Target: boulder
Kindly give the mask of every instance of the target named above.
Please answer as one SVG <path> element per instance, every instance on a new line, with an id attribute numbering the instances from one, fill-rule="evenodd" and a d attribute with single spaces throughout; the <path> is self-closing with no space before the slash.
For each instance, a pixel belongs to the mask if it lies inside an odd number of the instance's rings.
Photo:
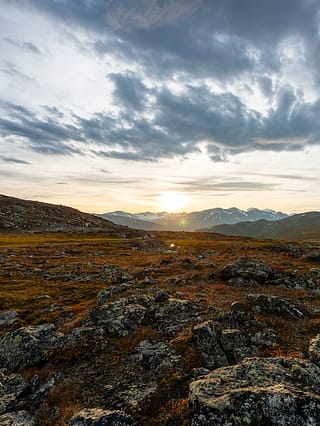
<path id="1" fill-rule="evenodd" d="M 216 323 L 212 321 L 206 321 L 194 327 L 193 330 L 192 339 L 196 348 L 201 352 L 203 356 L 206 361 L 206 366 L 209 368 L 214 368 L 226 365 L 228 365 L 228 361 L 226 355 L 220 346 L 219 346 L 217 333 L 216 330 Z"/>
<path id="2" fill-rule="evenodd" d="M 220 342 L 223 350 L 226 351 L 232 351 L 237 348 L 241 346 L 245 346 L 246 342 L 246 338 L 245 337 L 241 332 L 240 330 L 236 329 L 226 329 L 221 331 Z"/>
<path id="3" fill-rule="evenodd" d="M 149 340 L 145 340 L 140 342 L 136 348 L 132 357 L 135 361 L 142 365 L 144 369 L 151 372 L 158 377 L 162 377 L 166 372 L 167 370 L 172 368 L 180 362 L 181 356 L 176 354 L 175 350 L 171 348 L 164 342 L 159 341 L 155 342 Z"/>
<path id="4" fill-rule="evenodd" d="M 16 374 L 6 375 L 0 372 L 0 415 L 4 414 L 15 409 L 21 399 L 27 395 L 31 390 L 29 383 L 24 380 L 20 375 Z"/>
<path id="5" fill-rule="evenodd" d="M 160 290 L 156 292 L 154 299 L 155 299 L 155 303 L 162 303 L 167 302 L 170 297 L 170 293 L 166 290 Z"/>
<path id="6" fill-rule="evenodd" d="M 312 262 L 320 262 L 320 252 L 311 252 L 307 254 L 304 257 L 305 260 Z"/>
<path id="7" fill-rule="evenodd" d="M 228 283 L 235 286 L 243 285 L 247 285 L 250 281 L 254 281 L 262 284 L 270 280 L 274 279 L 276 275 L 276 271 L 270 266 L 264 262 L 256 259 L 246 258 L 241 258 L 236 261 L 226 265 L 217 272 L 219 276 L 226 280 L 233 280 Z"/>
<path id="8" fill-rule="evenodd" d="M 54 324 L 44 324 L 44 325 L 24 327 L 18 329 L 7 333 L 4 336 L 0 337 L 0 367 L 13 371 L 22 367 L 35 365 L 41 362 L 48 361 L 50 351 L 57 347 L 62 335 L 56 331 Z"/>
<path id="9" fill-rule="evenodd" d="M 309 350 L 309 357 L 311 361 L 312 362 L 316 364 L 320 367 L 320 334 L 317 335 L 317 336 L 310 341 Z"/>
<path id="10" fill-rule="evenodd" d="M 0 325 L 9 325 L 13 323 L 14 323 L 19 315 L 17 311 L 13 310 L 9 310 L 0 313 Z"/>
<path id="11" fill-rule="evenodd" d="M 191 410 L 191 426 L 224 425 L 240 426 L 247 425 L 257 426 L 255 425 L 318 426 L 320 415 L 320 368 L 310 362 L 298 359 L 274 358 L 249 358 L 239 364 L 218 369 L 195 381 L 190 384 L 189 402 Z"/>
<path id="12" fill-rule="evenodd" d="M 132 417 L 127 415 L 120 411 L 116 411 L 97 409 L 84 409 L 76 414 L 68 421 L 68 425 L 73 426 L 129 426 L 133 425 Z"/>
<path id="13" fill-rule="evenodd" d="M 128 283 L 123 283 L 118 285 L 105 288 L 100 291 L 97 296 L 97 304 L 103 304 L 110 301 L 115 295 L 119 294 L 128 290 L 132 288 L 132 285 Z"/>
<path id="14" fill-rule="evenodd" d="M 193 314 L 197 310 L 197 306 L 195 303 L 185 299 L 169 298 L 165 303 L 157 307 L 157 310 L 155 314 L 156 319 L 165 319 L 175 321 L 179 317 L 186 315 Z"/>
<path id="15" fill-rule="evenodd" d="M 102 268 L 100 275 L 104 280 L 111 283 L 118 284 L 124 283 L 132 280 L 133 279 L 132 275 L 128 273 L 128 271 L 115 265 L 104 265 Z"/>
<path id="16" fill-rule="evenodd" d="M 32 418 L 29 413 L 23 410 L 21 410 L 21 411 L 9 413 L 4 414 L 0 416 L 0 426 L 34 426 L 35 424 L 34 420 Z"/>
<path id="17" fill-rule="evenodd" d="M 295 305 L 286 299 L 281 298 L 277 296 L 262 294 L 248 294 L 247 297 L 248 302 L 253 306 L 253 310 L 257 313 L 261 313 L 269 315 L 286 316 L 293 318 L 303 318 L 304 316 L 303 312 Z"/>
<path id="18" fill-rule="evenodd" d="M 105 329 L 106 333 L 113 337 L 117 337 L 126 336 L 144 322 L 146 316 L 147 310 L 144 306 L 137 304 L 130 304 L 128 299 L 124 298 L 117 301 L 104 304 L 93 309 L 90 313 L 91 320 L 97 325 L 101 326 Z"/>

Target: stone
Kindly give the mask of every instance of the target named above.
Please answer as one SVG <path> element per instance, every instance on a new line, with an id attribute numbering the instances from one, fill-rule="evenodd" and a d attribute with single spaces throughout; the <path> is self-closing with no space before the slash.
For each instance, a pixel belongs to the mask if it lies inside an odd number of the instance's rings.
<path id="1" fill-rule="evenodd" d="M 304 257 L 305 260 L 312 262 L 320 262 L 320 252 L 311 252 L 307 254 Z"/>
<path id="2" fill-rule="evenodd" d="M 247 308 L 246 304 L 243 304 L 245 303 L 238 301 L 236 301 L 231 304 L 231 311 L 238 312 L 246 312 Z"/>
<path id="3" fill-rule="evenodd" d="M 246 338 L 245 337 L 241 332 L 240 330 L 236 329 L 226 329 L 221 331 L 220 342 L 223 350 L 226 351 L 232 351 L 236 348 L 240 346 L 244 346 L 246 342 Z"/>
<path id="4" fill-rule="evenodd" d="M 7 325 L 13 322 L 19 315 L 17 311 L 13 310 L 9 310 L 0 313 L 0 325 Z"/>
<path id="5" fill-rule="evenodd" d="M 168 301 L 170 297 L 170 293 L 168 291 L 164 290 L 160 290 L 158 291 L 157 291 L 154 298 L 156 304 L 157 303 L 163 303 Z"/>
<path id="6" fill-rule="evenodd" d="M 63 334 L 57 332 L 53 324 L 42 324 L 44 325 L 23 327 L 5 334 L 4 336 L 0 337 L 0 367 L 13 371 L 19 368 L 27 366 L 32 366 L 42 362 L 48 361 L 50 352 L 57 347 Z"/>
<path id="7" fill-rule="evenodd" d="M 0 426 L 34 426 L 35 424 L 34 420 L 33 419 L 30 415 L 29 413 L 24 410 L 21 410 L 21 411 L 3 414 L 4 415 L 0 415 Z"/>
<path id="8" fill-rule="evenodd" d="M 252 280 L 261 284 L 266 282 L 275 278 L 276 274 L 275 270 L 270 266 L 264 262 L 256 259 L 246 258 L 241 258 L 236 261 L 226 265 L 218 272 L 219 276 L 226 280 L 237 278 L 242 280 L 232 281 L 232 285 L 241 285 L 242 281 L 246 285 Z"/>
<path id="9" fill-rule="evenodd" d="M 311 361 L 312 362 L 316 364 L 320 367 L 320 334 L 317 335 L 317 336 L 310 341 L 309 350 L 309 357 Z"/>
<path id="10" fill-rule="evenodd" d="M 145 370 L 150 371 L 158 377 L 163 377 L 166 371 L 174 367 L 181 360 L 181 356 L 177 355 L 174 349 L 169 347 L 166 343 L 161 341 L 155 342 L 149 340 L 145 340 L 140 342 L 136 348 L 132 357 L 135 361 L 139 363 L 143 366 Z"/>
<path id="11" fill-rule="evenodd" d="M 201 352 L 206 361 L 206 367 L 210 368 L 214 368 L 226 365 L 228 365 L 228 361 L 226 355 L 220 346 L 219 346 L 217 333 L 216 330 L 216 323 L 212 321 L 207 321 L 197 325 L 193 328 L 192 339 L 196 348 Z"/>
<path id="12" fill-rule="evenodd" d="M 133 425 L 132 417 L 127 415 L 121 411 L 115 410 L 117 411 L 104 410 L 96 408 L 94 409 L 84 409 L 80 411 L 76 414 L 68 421 L 68 425 L 73 426 L 129 426 Z"/>
<path id="13" fill-rule="evenodd" d="M 145 318 L 147 310 L 144 306 L 137 304 L 130 304 L 128 300 L 124 298 L 117 301 L 104 304 L 93 309 L 90 313 L 91 320 L 97 325 L 103 327 L 109 336 L 116 337 L 126 336 L 140 325 L 142 324 Z"/>
<path id="14" fill-rule="evenodd" d="M 29 383 L 24 380 L 21 375 L 13 374 L 7 375 L 1 372 L 0 373 L 0 415 L 4 414 L 8 412 L 13 411 L 21 399 L 30 393 L 31 389 Z"/>
<path id="15" fill-rule="evenodd" d="M 287 316 L 293 318 L 303 318 L 304 316 L 303 312 L 295 305 L 286 299 L 281 298 L 277 296 L 262 294 L 248 294 L 247 297 L 248 302 L 255 307 L 259 307 L 259 313 L 267 314 L 268 315 Z"/>
<path id="16" fill-rule="evenodd" d="M 236 365 L 220 368 L 195 381 L 191 382 L 189 398 L 191 426 L 205 426 L 209 425 L 222 426 L 230 425 L 235 426 L 254 425 L 318 426 L 320 415 L 320 368 L 305 360 L 289 358 L 249 358 Z"/>
<path id="17" fill-rule="evenodd" d="M 256 332 L 250 339 L 252 343 L 258 346 L 271 346 L 277 343 L 278 337 L 274 329 L 266 328 L 261 331 Z"/>
<path id="18" fill-rule="evenodd" d="M 97 304 L 99 304 L 100 305 L 110 301 L 115 295 L 119 294 L 128 290 L 132 288 L 132 285 L 128 283 L 123 283 L 118 285 L 105 288 L 100 291 L 97 296 Z"/>

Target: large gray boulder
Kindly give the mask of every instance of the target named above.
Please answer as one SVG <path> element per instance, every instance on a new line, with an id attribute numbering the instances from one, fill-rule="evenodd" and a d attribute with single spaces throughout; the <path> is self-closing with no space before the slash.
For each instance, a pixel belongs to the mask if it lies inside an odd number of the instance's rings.
<path id="1" fill-rule="evenodd" d="M 44 325 L 24 327 L 18 329 L 7 333 L 4 336 L 0 337 L 0 368 L 6 368 L 11 371 L 13 371 L 22 367 L 35 365 L 41 362 L 46 362 L 49 358 L 50 351 L 56 347 L 63 335 L 56 331 L 54 324 L 44 324 Z"/>
<path id="2" fill-rule="evenodd" d="M 319 426 L 320 412 L 320 368 L 316 365 L 300 359 L 272 358 L 250 358 L 237 365 L 220 368 L 195 381 L 190 384 L 190 391 L 189 400 L 191 411 L 191 426 L 204 426 L 211 425 L 220 426 L 266 425 L 271 426 L 275 425 L 298 426 Z"/>
<path id="3" fill-rule="evenodd" d="M 114 411 L 98 409 L 84 409 L 79 412 L 72 417 L 67 423 L 71 426 L 129 426 L 133 425 L 133 421 L 131 417 L 127 415 L 120 411 Z"/>

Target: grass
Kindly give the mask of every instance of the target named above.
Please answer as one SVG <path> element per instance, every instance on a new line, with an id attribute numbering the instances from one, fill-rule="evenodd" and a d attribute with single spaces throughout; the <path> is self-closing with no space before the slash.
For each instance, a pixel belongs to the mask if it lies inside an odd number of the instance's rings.
<path id="1" fill-rule="evenodd" d="M 154 232 L 156 236 L 167 243 L 168 250 L 164 252 L 131 250 L 133 239 L 109 238 L 102 235 L 36 234 L 0 234 L 0 311 L 13 309 L 19 312 L 18 322 L 12 326 L 0 326 L 0 334 L 23 325 L 32 325 L 54 321 L 59 329 L 65 332 L 84 323 L 91 308 L 95 305 L 97 293 L 103 288 L 114 284 L 105 280 L 101 273 L 104 265 L 116 265 L 129 271 L 137 281 L 137 287 L 147 291 L 150 286 L 144 282 L 144 276 L 153 276 L 159 289 L 167 289 L 174 296 L 202 302 L 203 306 L 214 305 L 218 312 L 227 312 L 234 301 L 245 301 L 248 292 L 261 292 L 287 298 L 313 314 L 301 320 L 290 320 L 265 316 L 258 317 L 267 325 L 275 329 L 279 336 L 279 343 L 260 354 L 270 356 L 307 356 L 308 340 L 320 332 L 320 316 L 313 312 L 320 312 L 320 296 L 311 296 L 307 291 L 271 286 L 231 287 L 213 274 L 217 269 L 230 262 L 244 256 L 260 259 L 275 267 L 279 271 L 304 273 L 314 266 L 301 258 L 288 257 L 285 253 L 272 251 L 273 241 L 259 241 L 248 238 L 220 236 L 216 234 L 177 232 Z M 118 339 L 108 339 L 107 349 L 92 347 L 88 353 L 87 348 L 74 348 L 60 353 L 51 365 L 23 370 L 22 374 L 29 378 L 36 373 L 43 383 L 57 371 L 68 379 L 59 380 L 44 402 L 33 408 L 36 413 L 37 424 L 59 425 L 64 426 L 68 418 L 79 408 L 89 406 L 113 406 L 115 400 L 104 394 L 104 385 L 109 382 L 116 384 L 125 373 L 127 356 L 142 340 L 167 338 L 149 325 L 137 329 L 130 336 Z M 168 372 L 159 385 L 155 399 L 144 407 L 141 417 L 145 425 L 186 425 L 188 417 L 187 397 L 188 387 L 183 378 L 190 369 L 203 366 L 203 360 L 191 342 L 191 328 L 187 327 L 172 339 L 171 344 L 183 359 L 181 370 Z M 167 283 L 170 276 L 185 280 L 188 284 L 171 285 Z M 191 259 L 191 267 L 183 263 L 185 258 Z M 91 383 L 87 390 L 82 383 Z M 134 293 L 131 289 L 125 295 Z"/>

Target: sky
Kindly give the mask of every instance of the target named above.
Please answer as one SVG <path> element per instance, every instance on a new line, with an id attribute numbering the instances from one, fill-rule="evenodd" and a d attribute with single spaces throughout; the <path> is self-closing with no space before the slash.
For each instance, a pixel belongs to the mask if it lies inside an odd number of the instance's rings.
<path id="1" fill-rule="evenodd" d="M 291 213 L 320 209 L 320 0 L 15 0 L 0 0 L 0 194 L 72 206 L 86 212 L 183 210 L 194 211 L 216 207 L 267 208 Z"/>

